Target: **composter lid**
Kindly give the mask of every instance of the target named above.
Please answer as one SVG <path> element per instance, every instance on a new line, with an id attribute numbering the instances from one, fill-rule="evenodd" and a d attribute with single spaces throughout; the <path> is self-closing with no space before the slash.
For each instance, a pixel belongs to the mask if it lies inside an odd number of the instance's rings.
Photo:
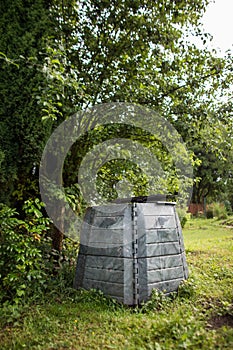
<path id="1" fill-rule="evenodd" d="M 118 204 L 122 203 L 152 203 L 150 202 L 157 203 L 163 203 L 175 205 L 176 203 L 174 201 L 176 197 L 175 195 L 168 195 L 159 194 L 155 195 L 145 196 L 140 196 L 124 198 L 118 198 L 115 200 L 111 202 L 114 203 Z"/>

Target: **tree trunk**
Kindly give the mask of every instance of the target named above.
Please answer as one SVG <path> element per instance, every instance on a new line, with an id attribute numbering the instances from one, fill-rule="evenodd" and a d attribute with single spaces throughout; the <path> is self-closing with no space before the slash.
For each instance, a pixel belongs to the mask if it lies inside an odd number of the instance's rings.
<path id="1" fill-rule="evenodd" d="M 64 215 L 65 209 L 63 205 L 63 207 L 58 205 L 59 206 L 55 209 L 56 211 L 57 218 L 59 219 L 59 228 L 54 225 L 53 224 L 52 235 L 52 249 L 53 255 L 52 253 L 54 269 L 54 274 L 57 274 L 58 270 L 60 269 L 61 265 L 60 261 L 61 261 L 63 245 L 64 231 Z"/>

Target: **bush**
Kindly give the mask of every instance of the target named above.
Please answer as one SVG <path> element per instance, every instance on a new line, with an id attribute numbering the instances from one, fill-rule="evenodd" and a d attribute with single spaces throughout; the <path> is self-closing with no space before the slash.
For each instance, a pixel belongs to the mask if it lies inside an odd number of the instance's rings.
<path id="1" fill-rule="evenodd" d="M 215 202 L 208 206 L 207 211 L 211 211 L 213 212 L 213 216 L 217 218 L 218 220 L 225 219 L 228 217 L 227 211 L 225 205 L 223 203 Z"/>
<path id="2" fill-rule="evenodd" d="M 186 210 L 187 209 L 182 208 L 178 208 L 176 209 L 180 222 L 181 226 L 183 229 L 188 219 L 188 214 Z"/>
<path id="3" fill-rule="evenodd" d="M 16 303 L 20 303 L 20 300 L 29 296 L 33 289 L 40 289 L 45 285 L 47 280 L 46 271 L 48 268 L 44 260 L 41 248 L 42 244 L 41 241 L 44 240 L 43 244 L 47 244 L 45 234 L 49 227 L 48 220 L 43 217 L 38 207 L 39 201 L 33 219 L 31 214 L 30 216 L 30 220 L 23 221 L 18 218 L 18 214 L 15 209 L 12 209 L 4 205 L 0 205 L 0 281 L 1 293 L 0 297 L 2 302 L 8 301 L 12 301 Z M 31 207 L 29 201 L 24 208 L 26 212 Z"/>
<path id="4" fill-rule="evenodd" d="M 19 216 L 15 209 L 12 209 L 0 203 L 0 302 L 5 305 L 5 308 L 10 310 L 12 305 L 17 305 L 29 303 L 31 299 L 40 298 L 50 293 L 60 295 L 65 292 L 73 286 L 74 269 L 78 247 L 78 243 L 66 238 L 63 241 L 63 252 L 60 254 L 52 249 L 50 233 L 50 229 L 51 223 L 49 219 L 43 216 L 43 204 L 37 198 L 34 202 L 30 200 L 26 201 L 23 207 L 25 215 L 24 220 L 19 219 Z"/>
<path id="5" fill-rule="evenodd" d="M 226 200 L 224 201 L 224 205 L 226 209 L 226 211 L 228 215 L 232 215 L 232 209 L 230 201 Z"/>
<path id="6" fill-rule="evenodd" d="M 208 210 L 207 208 L 206 214 L 206 218 L 209 219 L 213 218 L 214 216 L 213 209 L 209 208 Z"/>

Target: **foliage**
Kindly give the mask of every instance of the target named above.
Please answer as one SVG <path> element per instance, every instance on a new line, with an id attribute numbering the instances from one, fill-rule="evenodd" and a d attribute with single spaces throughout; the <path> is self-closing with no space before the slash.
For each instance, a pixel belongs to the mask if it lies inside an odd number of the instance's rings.
<path id="1" fill-rule="evenodd" d="M 215 202 L 209 205 L 208 206 L 208 211 L 212 211 L 213 215 L 213 217 L 215 217 L 219 220 L 223 219 L 227 219 L 228 215 L 227 210 L 224 204 L 224 203 Z"/>
<path id="2" fill-rule="evenodd" d="M 206 214 L 207 219 L 212 219 L 214 216 L 213 209 L 212 208 L 208 208 L 207 207 Z"/>
<path id="3" fill-rule="evenodd" d="M 179 287 L 178 292 L 178 297 L 183 300 L 188 299 L 194 298 L 196 296 L 196 292 L 197 284 L 194 277 L 192 276 L 191 276 L 186 280 L 182 281 L 182 282 Z"/>
<path id="4" fill-rule="evenodd" d="M 232 170 L 231 166 L 232 144 L 232 116 L 228 113 L 223 112 L 219 106 L 217 106 L 215 114 L 211 113 L 208 117 L 196 124 L 193 133 L 195 137 L 187 139 L 187 143 L 195 153 L 195 156 L 199 158 L 200 163 L 195 165 L 194 169 L 195 171 L 196 181 L 193 192 L 193 201 L 196 203 L 203 203 L 204 198 L 206 198 L 210 201 L 223 201 L 231 198 L 229 194 L 230 192 L 230 181 Z"/>
<path id="5" fill-rule="evenodd" d="M 158 311 L 165 308 L 171 304 L 173 298 L 175 298 L 176 293 L 171 294 L 169 297 L 163 292 L 153 289 L 151 295 L 151 299 L 146 302 L 142 303 L 141 307 L 139 308 L 139 312 L 146 313 L 153 311 Z"/>
<path id="6" fill-rule="evenodd" d="M 20 212 L 23 202 L 30 197 L 36 197 L 38 193 L 38 168 L 43 148 L 48 137 L 51 131 L 51 122 L 44 126 L 41 121 L 41 108 L 34 97 L 34 92 L 43 79 L 42 75 L 37 68 L 41 63 L 43 55 L 43 37 L 52 32 L 51 28 L 48 24 L 48 2 L 43 0 L 35 1 L 30 0 L 25 2 L 21 0 L 13 1 L 8 0 L 0 3 L 0 15 L 1 19 L 0 30 L 0 45 L 2 53 L 8 57 L 0 61 L 0 72 L 1 76 L 0 87 L 0 94 L 1 104 L 0 109 L 1 131 L 0 148 L 4 155 L 0 169 L 0 182 L 1 188 L 0 197 L 0 201 L 15 206 Z"/>
<path id="7" fill-rule="evenodd" d="M 206 1 L 186 2 L 174 2 L 172 6 L 170 1 L 152 3 L 148 1 L 129 3 L 124 8 L 124 1 L 118 1 L 114 4 L 104 1 L 97 3 L 93 1 L 80 1 L 78 7 L 71 2 L 65 4 L 58 2 L 51 10 L 55 20 L 59 20 L 59 29 L 55 44 L 53 37 L 49 41 L 49 49 L 44 68 L 50 89 L 43 88 L 40 103 L 45 105 L 49 102 L 58 112 L 46 112 L 45 118 L 59 120 L 72 111 L 72 105 L 79 109 L 93 104 L 116 101 L 133 102 L 148 106 L 157 111 L 173 123 L 194 155 L 195 181 L 192 201 L 199 203 L 207 196 L 217 195 L 225 186 L 232 167 L 228 157 L 232 150 L 231 125 L 232 121 L 230 91 L 232 80 L 231 67 L 233 58 L 229 55 L 221 60 L 217 54 L 206 49 L 200 50 L 187 40 L 184 33 L 190 32 L 190 26 L 195 34 L 201 36 L 204 42 L 208 42 L 208 35 L 202 32 L 199 21 L 206 5 Z M 79 142 L 73 150 L 67 169 L 70 175 L 75 164 L 76 170 L 85 152 L 100 140 L 93 134 L 83 142 Z M 116 179 L 108 180 L 108 173 L 116 173 L 125 165 L 113 162 L 100 169 L 100 177 L 103 182 L 114 183 Z M 107 197 L 114 198 L 114 189 L 110 189 L 110 193 L 106 193 Z M 74 75 L 80 83 L 78 88 L 74 83 Z M 146 192 L 146 182 L 144 181 L 141 191 Z M 60 79 L 58 84 L 60 91 L 56 89 L 57 75 Z M 100 192 L 106 192 L 106 187 L 99 187 Z M 122 174 L 118 174 L 118 179 L 122 179 Z M 69 72 L 70 82 L 66 79 Z M 77 89 L 81 89 L 77 97 Z M 72 181 L 65 176 L 67 182 Z M 60 43 L 59 49 L 56 41 Z M 219 99 L 224 95 L 224 100 Z"/>
<path id="8" fill-rule="evenodd" d="M 38 293 L 45 287 L 47 280 L 46 274 L 50 268 L 48 261 L 44 259 L 42 248 L 48 250 L 48 243 L 45 235 L 49 228 L 49 222 L 42 215 L 39 209 L 41 205 L 38 200 L 34 204 L 29 201 L 25 204 L 25 210 L 30 216 L 24 221 L 17 218 L 18 214 L 14 209 L 11 209 L 4 205 L 1 206 L 0 217 L 1 232 L 0 241 L 0 265 L 1 287 L 1 301 L 8 300 L 17 304 L 23 299 L 28 297 L 33 291 Z"/>
<path id="9" fill-rule="evenodd" d="M 166 0 L 153 2 L 148 0 L 130 2 L 126 0 L 104 1 L 87 0 L 15 1 L 8 0 L 0 5 L 0 44 L 1 104 L 0 108 L 1 130 L 0 161 L 0 183 L 1 187 L 0 200 L 17 208 L 20 214 L 25 199 L 39 197 L 38 172 L 41 155 L 46 142 L 53 129 L 72 114 L 98 103 L 113 102 L 131 102 L 149 107 L 174 124 L 192 154 L 195 173 L 193 200 L 199 204 L 206 196 L 217 200 L 220 193 L 226 193 L 225 199 L 232 201 L 231 186 L 232 163 L 230 158 L 232 153 L 232 105 L 230 87 L 232 83 L 232 59 L 231 54 L 219 59 L 217 52 L 211 52 L 207 49 L 208 35 L 203 32 L 200 22 L 209 0 L 170 1 Z M 98 191 L 110 200 L 116 197 L 114 187 L 118 181 L 132 181 L 135 194 L 147 194 L 147 182 L 144 175 L 132 164 L 116 161 L 107 164 L 98 171 Z M 66 160 L 63 177 L 67 193 L 73 192 L 72 186 L 78 186 L 77 173 L 82 160 L 86 153 L 100 142 L 119 135 L 118 131 L 107 127 L 103 132 L 102 139 L 96 130 L 86 135 L 73 146 Z M 156 156 L 160 153 L 162 162 L 171 174 L 168 192 L 174 193 L 177 189 L 177 180 L 173 168 L 166 163 L 167 157 L 161 147 L 155 151 Z M 148 138 L 147 143 L 140 134 L 129 134 L 127 128 L 122 135 L 131 139 L 137 138 L 144 146 L 150 148 L 153 142 Z M 70 202 L 80 213 L 83 209 L 83 199 L 76 187 L 75 197 Z M 199 49 L 189 41 L 190 32 L 200 37 L 204 45 L 203 49 Z M 55 246 L 59 251 L 62 247 L 62 233 L 55 229 L 54 234 L 57 238 Z M 126 167 L 127 176 L 123 176 Z"/>
<path id="10" fill-rule="evenodd" d="M 181 207 L 177 207 L 177 209 L 176 209 L 180 222 L 182 228 L 184 228 L 187 221 L 188 221 L 189 213 L 188 215 L 187 210 Z"/>
<path id="11" fill-rule="evenodd" d="M 1 279 L 0 288 L 0 298 L 3 305 L 3 312 L 9 322 L 19 318 L 25 307 L 33 301 L 38 301 L 47 294 L 58 297 L 62 294 L 69 294 L 73 285 L 74 271 L 76 260 L 78 244 L 65 237 L 62 254 L 58 255 L 58 252 L 51 249 L 50 224 L 50 220 L 43 216 L 44 205 L 38 199 L 26 201 L 24 205 L 25 219 L 23 220 L 19 219 L 15 209 L 11 209 L 5 205 L 1 205 L 0 212 L 0 275 Z M 54 268 L 54 261 L 60 264 Z"/>

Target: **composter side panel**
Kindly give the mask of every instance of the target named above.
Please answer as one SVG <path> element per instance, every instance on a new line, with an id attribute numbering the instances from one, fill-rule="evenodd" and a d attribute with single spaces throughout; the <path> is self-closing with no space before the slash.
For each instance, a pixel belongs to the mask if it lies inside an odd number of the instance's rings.
<path id="1" fill-rule="evenodd" d="M 120 204 L 120 205 L 93 207 L 94 215 L 90 226 L 90 219 L 86 224 L 84 219 L 83 229 L 81 233 L 81 242 L 86 244 L 80 244 L 80 251 L 78 255 L 77 268 L 75 282 L 75 288 L 94 289 L 99 289 L 105 294 L 115 298 L 119 301 L 129 305 L 133 304 L 133 280 L 132 273 L 133 269 L 132 250 L 132 231 L 131 204 Z"/>
<path id="2" fill-rule="evenodd" d="M 182 229 L 178 215 L 174 207 L 176 221 L 177 223 L 177 229 L 179 241 L 181 254 L 183 269 L 184 275 L 184 279 L 187 279 L 189 275 L 187 262 L 186 259 L 184 243 L 182 231 Z"/>
<path id="3" fill-rule="evenodd" d="M 144 203 L 138 205 L 138 253 L 139 275 L 139 298 L 140 302 L 144 301 L 149 299 L 153 288 L 166 293 L 169 293 L 177 290 L 181 281 L 187 278 L 187 266 L 184 254 L 184 247 L 182 233 L 178 217 L 176 213 L 174 204 L 164 203 Z"/>

